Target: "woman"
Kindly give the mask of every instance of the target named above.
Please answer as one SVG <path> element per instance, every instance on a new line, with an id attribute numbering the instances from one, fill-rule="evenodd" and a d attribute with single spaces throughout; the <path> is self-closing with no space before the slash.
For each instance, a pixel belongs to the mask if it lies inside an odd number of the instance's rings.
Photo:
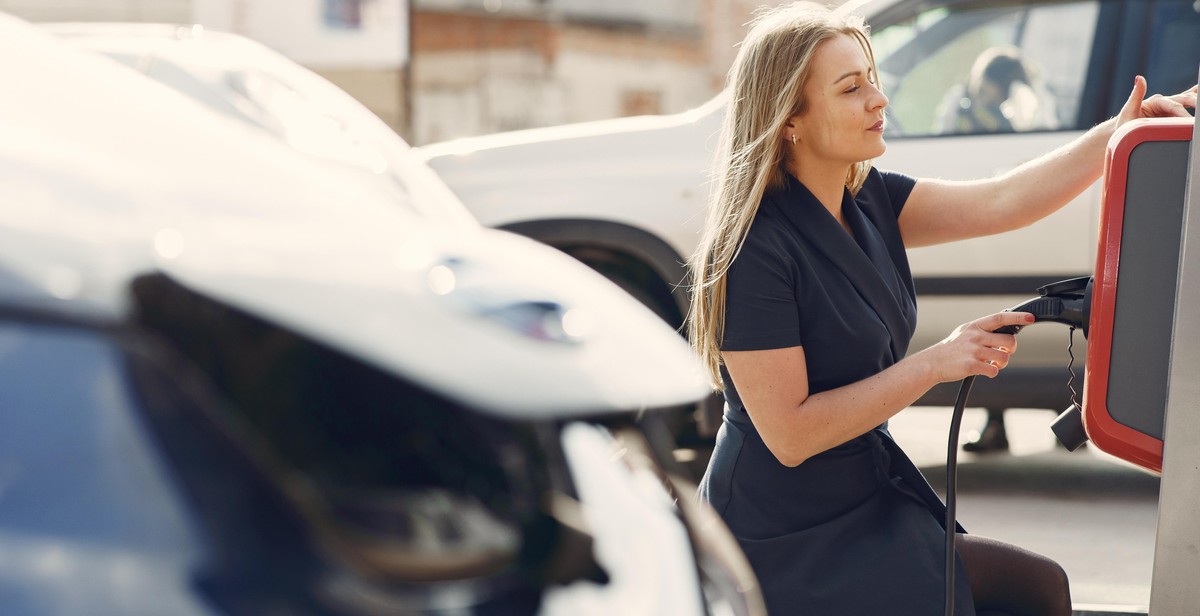
<path id="1" fill-rule="evenodd" d="M 1100 176 L 1104 145 L 1117 125 L 1140 116 L 1185 114 L 1196 92 L 1142 100 L 1147 86 L 1139 76 L 1121 114 L 1072 143 L 1001 177 L 972 183 L 917 179 L 873 169 L 869 161 L 883 153 L 885 95 L 878 89 L 872 51 L 861 21 L 847 21 L 814 4 L 802 3 L 775 10 L 757 19 L 730 72 L 731 98 L 725 124 L 714 203 L 700 247 L 692 263 L 696 283 L 689 325 L 692 342 L 726 396 L 725 419 L 700 490 L 735 534 L 754 567 L 772 614 L 939 614 L 942 608 L 943 504 L 886 431 L 886 421 L 936 384 L 975 375 L 996 376 L 1017 346 L 1014 336 L 992 333 L 1000 326 L 1032 322 L 1026 313 L 997 313 L 965 324 L 936 346 L 906 356 L 916 317 L 913 285 L 904 249 L 1001 232 L 1027 225 L 1058 209 Z M 957 613 L 1070 614 L 1067 577 L 1054 562 L 1000 542 L 966 535 L 960 537 Z"/>

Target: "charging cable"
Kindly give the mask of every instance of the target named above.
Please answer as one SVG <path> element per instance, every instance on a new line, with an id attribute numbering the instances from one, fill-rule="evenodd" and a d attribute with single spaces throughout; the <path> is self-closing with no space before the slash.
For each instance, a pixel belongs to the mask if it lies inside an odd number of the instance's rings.
<path id="1" fill-rule="evenodd" d="M 956 504 L 957 456 L 960 428 L 966 402 L 976 376 L 968 376 L 961 383 L 950 422 L 946 474 L 946 506 L 945 529 L 946 533 L 945 550 L 945 616 L 954 616 L 955 575 L 956 571 Z"/>

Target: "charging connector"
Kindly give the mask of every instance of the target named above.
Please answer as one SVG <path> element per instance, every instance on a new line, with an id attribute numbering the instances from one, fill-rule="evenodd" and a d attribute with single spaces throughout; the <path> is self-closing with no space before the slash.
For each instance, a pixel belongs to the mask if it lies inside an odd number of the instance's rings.
<path id="1" fill-rule="evenodd" d="M 1086 338 L 1088 331 L 1093 279 L 1089 276 L 1065 280 L 1046 285 L 1038 289 L 1039 296 L 1026 301 L 1007 310 L 1011 312 L 1028 312 L 1033 314 L 1037 322 L 1054 322 L 1082 329 Z M 996 332 L 1014 334 L 1020 331 L 1025 326 L 1017 325 L 1000 327 Z"/>

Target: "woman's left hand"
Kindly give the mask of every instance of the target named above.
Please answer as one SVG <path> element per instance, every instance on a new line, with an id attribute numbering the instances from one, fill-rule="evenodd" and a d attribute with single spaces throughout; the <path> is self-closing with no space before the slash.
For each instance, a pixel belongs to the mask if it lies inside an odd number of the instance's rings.
<path id="1" fill-rule="evenodd" d="M 1147 84 L 1145 78 L 1139 75 L 1135 77 L 1134 87 L 1128 99 L 1117 117 L 1116 126 L 1119 127 L 1130 120 L 1155 117 L 1189 117 L 1188 108 L 1195 108 L 1197 103 L 1197 86 L 1172 96 L 1164 96 L 1156 94 L 1146 98 Z"/>

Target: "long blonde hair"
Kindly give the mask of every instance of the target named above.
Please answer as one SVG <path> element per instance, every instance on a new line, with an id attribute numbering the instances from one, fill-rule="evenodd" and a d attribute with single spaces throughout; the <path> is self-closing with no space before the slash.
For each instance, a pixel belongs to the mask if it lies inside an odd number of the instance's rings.
<path id="1" fill-rule="evenodd" d="M 863 48 L 874 74 L 875 62 L 862 17 L 839 15 L 824 6 L 809 2 L 798 2 L 758 14 L 728 74 L 730 94 L 714 171 L 716 184 L 700 244 L 690 263 L 693 285 L 688 327 L 690 342 L 708 369 L 716 389 L 724 389 L 719 373 L 721 340 L 724 332 L 726 273 L 741 247 L 765 192 L 782 189 L 786 183 L 784 132 L 788 119 L 806 110 L 802 94 L 816 48 L 823 42 L 844 34 L 854 37 Z M 844 183 L 854 194 L 860 189 L 872 164 L 868 160 L 852 166 Z"/>

